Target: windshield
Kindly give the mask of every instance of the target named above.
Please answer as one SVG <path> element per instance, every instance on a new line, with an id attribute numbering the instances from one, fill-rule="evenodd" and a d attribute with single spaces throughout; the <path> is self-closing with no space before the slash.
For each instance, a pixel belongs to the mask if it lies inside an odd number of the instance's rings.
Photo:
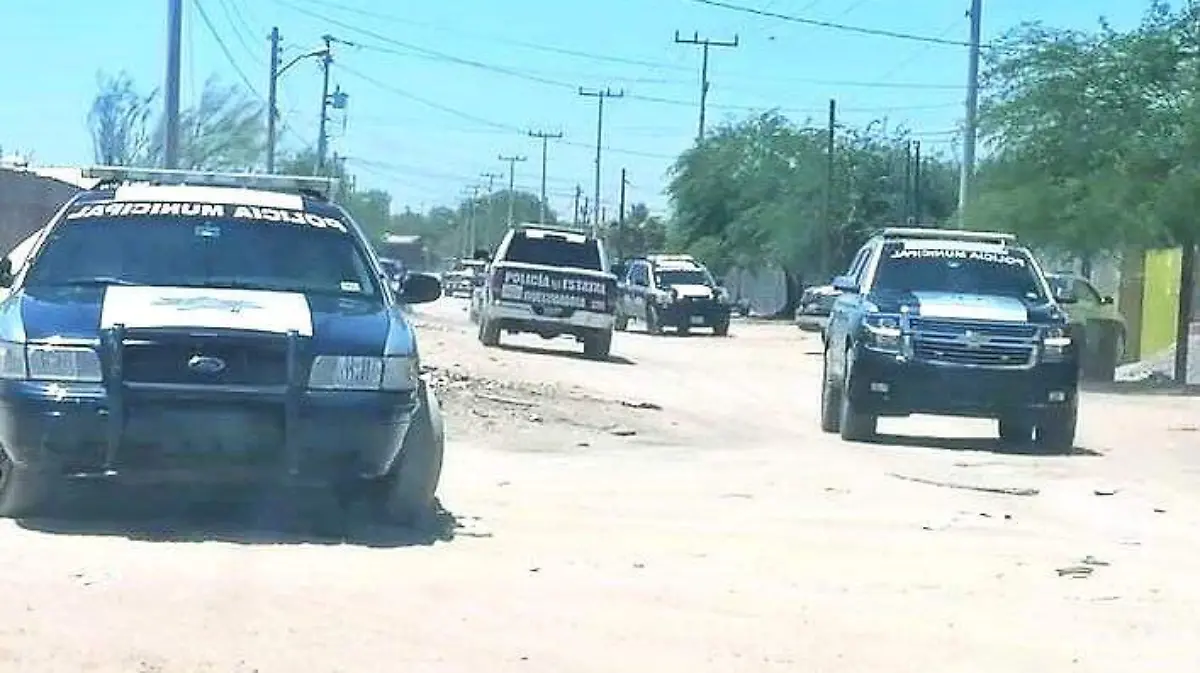
<path id="1" fill-rule="evenodd" d="M 934 247 L 906 248 L 900 243 L 889 243 L 884 246 L 871 291 L 920 292 L 942 292 L 1017 297 L 1033 300 L 1044 300 L 1044 294 L 1029 257 L 1023 250 L 1011 249 L 1000 252 L 981 252 L 949 247 L 943 249 Z"/>
<path id="2" fill-rule="evenodd" d="M 576 242 L 552 235 L 533 237 L 517 233 L 512 238 L 505 257 L 506 261 L 601 271 L 602 265 L 598 246 L 594 241 Z"/>
<path id="3" fill-rule="evenodd" d="M 675 270 L 659 271 L 654 274 L 659 287 L 668 287 L 678 285 L 703 285 L 707 286 L 713 284 L 710 276 L 706 271 L 699 269 L 692 269 L 688 270 Z"/>
<path id="4" fill-rule="evenodd" d="M 162 286 L 229 287 L 364 296 L 377 295 L 378 289 L 366 259 L 349 235 L 336 229 L 228 218 L 180 217 L 95 217 L 76 222 L 67 219 L 53 230 L 31 267 L 24 283 L 29 286 L 92 284 L 130 284 Z"/>

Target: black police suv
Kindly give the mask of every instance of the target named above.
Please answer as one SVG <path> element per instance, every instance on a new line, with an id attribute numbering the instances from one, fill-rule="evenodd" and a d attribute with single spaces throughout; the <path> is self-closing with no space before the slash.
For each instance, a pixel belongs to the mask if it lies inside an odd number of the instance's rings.
<path id="1" fill-rule="evenodd" d="M 833 281 L 841 294 L 834 303 L 824 334 L 824 370 L 821 395 L 821 428 L 827 432 L 839 432 L 847 440 L 868 440 L 875 435 L 877 418 L 922 413 L 999 419 L 1001 440 L 1033 444 L 1046 450 L 1061 451 L 1072 447 L 1077 423 L 1079 366 L 1077 340 L 1060 305 L 1074 301 L 1068 293 L 1053 294 L 1034 257 L 1009 234 L 896 228 L 877 234 L 859 250 L 846 274 Z"/>
<path id="2" fill-rule="evenodd" d="M 437 398 L 419 374 L 417 338 L 401 307 L 437 299 L 441 285 L 435 277 L 412 273 L 401 284 L 390 282 L 362 232 L 345 211 L 321 196 L 326 180 L 277 176 L 221 175 L 100 167 L 86 172 L 101 183 L 76 195 L 51 221 L 20 269 L 4 264 L 0 278 L 11 291 L 0 303 L 0 515 L 31 516 L 51 501 L 65 481 L 85 479 L 164 484 L 199 481 L 248 486 L 314 484 L 333 488 L 343 503 L 365 501 L 394 523 L 418 523 L 432 512 L 443 459 L 444 431 Z"/>
<path id="3" fill-rule="evenodd" d="M 659 254 L 626 261 L 617 308 L 616 328 L 625 331 L 630 320 L 641 321 L 648 333 L 661 334 L 664 327 L 672 327 L 682 335 L 697 327 L 710 328 L 716 336 L 728 335 L 732 310 L 732 305 L 727 291 L 717 283 L 707 268 L 692 256 L 680 254 Z"/>

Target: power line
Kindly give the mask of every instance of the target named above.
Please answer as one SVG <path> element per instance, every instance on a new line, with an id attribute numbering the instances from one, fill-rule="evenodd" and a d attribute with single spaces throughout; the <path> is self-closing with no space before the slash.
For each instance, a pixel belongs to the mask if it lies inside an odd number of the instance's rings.
<path id="1" fill-rule="evenodd" d="M 593 219 L 593 233 L 598 233 L 601 222 L 598 215 L 599 209 L 601 186 L 601 166 L 603 142 L 603 121 L 604 101 L 609 98 L 621 98 L 625 95 L 624 91 L 614 91 L 610 89 L 587 89 L 583 87 L 578 87 L 578 96 L 595 98 L 597 102 L 597 125 L 594 186 L 594 201 L 595 207 L 594 212 L 598 214 Z"/>
<path id="2" fill-rule="evenodd" d="M 262 101 L 263 97 L 251 82 L 232 55 L 228 47 L 215 27 L 200 1 L 201 0 L 193 0 L 193 4 L 197 10 L 200 17 L 222 52 L 236 73 L 248 89 L 258 98 Z"/>
<path id="3" fill-rule="evenodd" d="M 243 31 L 247 31 L 253 36 L 253 31 L 248 31 L 246 22 L 243 18 L 240 22 L 235 16 L 236 10 L 233 8 L 231 0 L 217 0 L 227 21 L 232 28 L 234 36 L 254 62 L 261 64 L 261 57 L 251 45 L 252 40 L 248 40 Z"/>
<path id="4" fill-rule="evenodd" d="M 691 0 L 694 2 L 733 11 L 756 15 L 794 23 L 867 35 L 950 46 L 969 47 L 969 42 L 960 41 L 888 30 L 871 28 L 795 16 L 723 2 L 719 0 Z"/>
<path id="5" fill-rule="evenodd" d="M 699 117 L 697 143 L 701 143 L 704 138 L 707 97 L 710 86 L 708 75 L 709 53 L 712 46 L 735 48 L 739 46 L 739 40 L 736 33 L 732 41 L 725 41 L 713 40 L 706 38 L 701 40 L 697 31 L 692 38 L 681 38 L 678 29 L 673 37 L 676 44 L 698 45 L 702 47 L 701 88 L 699 106 Z"/>

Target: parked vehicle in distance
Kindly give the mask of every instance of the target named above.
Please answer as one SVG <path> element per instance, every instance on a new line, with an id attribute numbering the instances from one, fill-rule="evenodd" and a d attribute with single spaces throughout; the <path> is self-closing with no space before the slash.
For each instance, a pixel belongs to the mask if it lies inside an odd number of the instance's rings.
<path id="1" fill-rule="evenodd" d="M 840 433 L 844 440 L 862 441 L 874 438 L 879 417 L 929 414 L 998 419 L 1000 440 L 1060 453 L 1073 447 L 1078 416 L 1079 336 L 1061 305 L 1075 302 L 1069 291 L 1051 289 L 1032 254 L 1010 234 L 930 229 L 888 228 L 871 238 L 856 254 L 847 272 L 832 283 L 842 294 L 835 300 L 825 332 L 820 422 L 823 431 Z"/>
<path id="2" fill-rule="evenodd" d="M 658 254 L 628 261 L 626 275 L 621 284 L 617 310 L 616 329 L 626 330 L 630 321 L 641 322 L 649 334 L 661 334 L 666 326 L 672 328 L 681 334 L 686 334 L 696 327 L 709 328 L 718 336 L 728 335 L 732 310 L 728 294 L 724 288 L 718 285 L 708 269 L 692 256 L 680 254 Z"/>
<path id="3" fill-rule="evenodd" d="M 481 277 L 486 272 L 487 262 L 483 260 L 469 259 L 460 259 L 455 264 L 454 268 L 444 274 L 443 279 L 446 295 L 451 296 L 459 296 L 470 297 L 473 289 L 477 284 L 476 279 Z"/>
<path id="4" fill-rule="evenodd" d="M 514 333 L 533 333 L 547 339 L 568 335 L 583 343 L 585 356 L 596 359 L 607 359 L 610 354 L 618 292 L 616 277 L 609 272 L 603 242 L 590 234 L 540 225 L 525 224 L 509 229 L 488 266 L 488 273 L 476 312 L 479 325 L 479 339 L 487 348 L 499 345 L 502 332 Z"/>
<path id="5" fill-rule="evenodd" d="M 833 305 L 837 298 L 841 293 L 829 283 L 825 285 L 811 286 L 804 289 L 795 312 L 795 322 L 800 329 L 807 331 L 819 332 L 823 330 Z"/>
<path id="6" fill-rule="evenodd" d="M 1123 362 L 1126 355 L 1127 324 L 1124 317 L 1118 309 L 1113 297 L 1101 294 L 1089 280 L 1079 275 L 1067 273 L 1047 274 L 1047 280 L 1056 292 L 1068 292 L 1078 300 L 1066 309 L 1072 320 L 1082 325 L 1083 343 L 1081 348 L 1082 374 L 1085 379 L 1108 382 L 1114 381 L 1116 369 Z"/>

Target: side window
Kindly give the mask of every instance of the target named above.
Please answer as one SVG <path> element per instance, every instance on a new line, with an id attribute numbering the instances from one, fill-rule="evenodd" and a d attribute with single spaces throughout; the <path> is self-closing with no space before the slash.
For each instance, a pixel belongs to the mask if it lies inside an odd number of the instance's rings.
<path id="1" fill-rule="evenodd" d="M 860 285 L 866 280 L 865 274 L 871 254 L 871 246 L 864 246 L 856 256 L 849 271 L 849 275 L 856 283 Z"/>
<path id="2" fill-rule="evenodd" d="M 1076 279 L 1074 283 L 1074 291 L 1079 301 L 1094 304 L 1100 304 L 1102 299 L 1100 295 L 1090 283 L 1080 279 Z"/>

